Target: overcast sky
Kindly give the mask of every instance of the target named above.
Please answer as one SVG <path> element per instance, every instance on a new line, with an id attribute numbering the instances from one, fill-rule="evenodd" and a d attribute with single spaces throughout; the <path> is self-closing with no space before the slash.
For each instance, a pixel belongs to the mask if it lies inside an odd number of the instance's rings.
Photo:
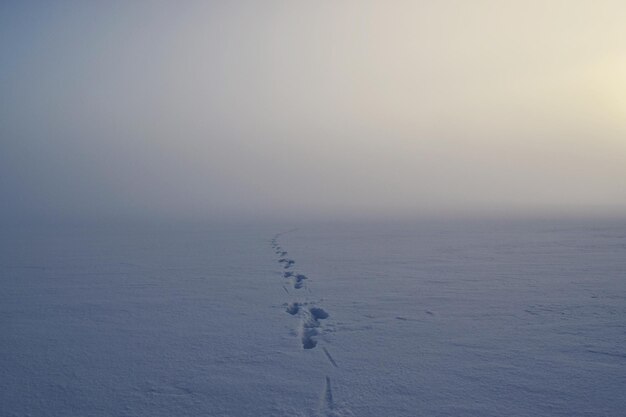
<path id="1" fill-rule="evenodd" d="M 152 1 L 0 2 L 0 213 L 5 218 L 20 216 L 136 216 L 203 217 L 256 213 L 260 215 L 417 215 L 439 213 L 626 213 L 626 1 L 566 1 L 283 1 Z"/>

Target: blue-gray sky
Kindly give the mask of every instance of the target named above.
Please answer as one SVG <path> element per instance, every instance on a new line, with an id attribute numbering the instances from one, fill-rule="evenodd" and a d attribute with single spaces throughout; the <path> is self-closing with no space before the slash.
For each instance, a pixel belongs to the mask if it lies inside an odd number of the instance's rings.
<path id="1" fill-rule="evenodd" d="M 3 216 L 135 216 L 208 217 L 228 214 L 293 215 L 378 215 L 493 212 L 518 213 L 621 213 L 626 207 L 626 5 L 623 1 L 441 1 L 271 1 L 1 2 L 0 7 L 0 211 Z"/>

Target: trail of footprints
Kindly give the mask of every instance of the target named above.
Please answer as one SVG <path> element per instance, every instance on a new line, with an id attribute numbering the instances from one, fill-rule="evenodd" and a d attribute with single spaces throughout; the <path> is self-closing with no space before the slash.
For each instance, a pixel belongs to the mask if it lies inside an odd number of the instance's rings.
<path id="1" fill-rule="evenodd" d="M 321 325 L 321 321 L 327 319 L 330 315 L 323 309 L 316 306 L 313 302 L 301 301 L 291 301 L 286 306 L 286 312 L 291 315 L 299 318 L 298 333 L 303 349 L 312 349 L 316 347 L 318 343 L 317 339 Z M 279 234 L 274 236 L 271 242 L 275 252 L 279 257 L 278 262 L 285 270 L 282 275 L 289 283 L 294 290 L 300 290 L 306 287 L 305 283 L 308 278 L 304 274 L 298 273 L 293 270 L 295 264 L 294 260 L 287 257 L 288 253 L 278 243 Z M 291 295 L 286 286 L 282 286 L 285 292 Z"/>
<path id="2" fill-rule="evenodd" d="M 312 301 L 291 301 L 285 304 L 285 312 L 299 319 L 297 332 L 301 345 L 303 349 L 312 349 L 317 346 L 323 320 L 327 319 L 329 315 L 323 308 L 319 307 Z M 295 261 L 288 257 L 288 252 L 283 249 L 279 244 L 278 239 L 282 233 L 274 235 L 271 241 L 272 247 L 279 258 L 278 262 L 284 270 L 282 273 L 283 278 L 287 281 L 289 286 L 297 293 L 306 290 L 311 291 L 306 287 L 307 276 L 294 270 Z M 324 389 L 321 396 L 320 403 L 319 415 L 324 416 L 337 416 L 341 413 L 335 408 L 332 395 L 330 378 L 327 376 L 325 382 Z M 333 367 L 338 369 L 338 365 L 326 347 L 322 347 L 325 356 Z M 293 295 L 284 284 L 283 289 L 289 295 Z"/>

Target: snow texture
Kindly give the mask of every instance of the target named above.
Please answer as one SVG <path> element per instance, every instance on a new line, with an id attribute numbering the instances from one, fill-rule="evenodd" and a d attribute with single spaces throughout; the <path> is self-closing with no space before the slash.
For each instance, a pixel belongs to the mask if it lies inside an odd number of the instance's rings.
<path id="1" fill-rule="evenodd" d="M 622 416 L 626 407 L 626 223 L 603 221 L 520 222 L 506 221 L 366 224 L 302 224 L 296 231 L 282 226 L 86 227 L 5 231 L 0 241 L 0 416 L 359 416 Z"/>

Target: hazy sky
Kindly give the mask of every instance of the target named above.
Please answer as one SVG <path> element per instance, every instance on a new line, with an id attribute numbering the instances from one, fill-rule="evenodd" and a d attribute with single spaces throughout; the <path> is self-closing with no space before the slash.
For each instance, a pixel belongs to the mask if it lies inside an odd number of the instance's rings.
<path id="1" fill-rule="evenodd" d="M 626 1 L 564 1 L 286 1 L 186 1 L 52 2 L 4 1 L 0 3 L 0 213 L 5 219 L 17 215 L 103 216 L 146 215 L 189 217 L 258 213 L 262 215 L 378 215 L 486 212 L 626 213 Z"/>

